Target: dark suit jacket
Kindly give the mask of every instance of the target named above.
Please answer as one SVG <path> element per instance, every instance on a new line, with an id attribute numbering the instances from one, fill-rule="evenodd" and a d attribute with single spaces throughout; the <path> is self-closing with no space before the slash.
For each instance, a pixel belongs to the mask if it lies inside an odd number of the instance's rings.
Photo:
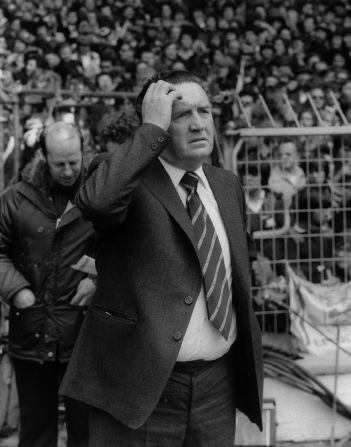
<path id="1" fill-rule="evenodd" d="M 98 275 L 97 292 L 88 312 L 61 388 L 63 394 L 104 410 L 123 423 L 135 429 L 143 424 L 156 406 L 174 365 L 201 286 L 201 273 L 192 226 L 187 213 L 168 175 L 157 158 L 170 139 L 169 135 L 153 124 L 144 124 L 136 131 L 132 141 L 127 143 L 110 158 L 102 161 L 93 171 L 79 194 L 78 204 L 86 217 L 92 219 L 100 238 L 96 255 Z M 245 206 L 242 189 L 237 179 L 231 172 L 206 165 L 204 170 L 218 203 L 228 236 L 232 261 L 233 281 L 233 303 L 237 314 L 238 336 L 232 348 L 234 356 L 238 407 L 261 427 L 262 368 L 260 331 L 251 305 L 249 275 L 249 264 L 245 222 Z"/>

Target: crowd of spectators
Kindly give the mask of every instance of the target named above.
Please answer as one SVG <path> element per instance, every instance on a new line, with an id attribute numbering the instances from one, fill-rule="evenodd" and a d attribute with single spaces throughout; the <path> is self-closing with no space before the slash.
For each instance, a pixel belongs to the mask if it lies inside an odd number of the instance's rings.
<path id="1" fill-rule="evenodd" d="M 138 92 L 142 84 L 157 70 L 183 68 L 197 71 L 205 80 L 215 106 L 219 130 L 242 127 L 251 124 L 257 127 L 269 124 L 260 95 L 265 99 L 275 124 L 283 126 L 309 123 L 337 125 L 351 117 L 351 4 L 346 0 L 323 0 L 316 2 L 305 0 L 210 0 L 206 2 L 195 0 L 126 0 L 122 1 L 102 0 L 1 0 L 0 7 L 0 98 L 3 102 L 11 100 L 13 92 L 23 91 L 22 124 L 35 113 L 45 123 L 55 113 L 74 112 L 91 132 L 94 144 L 101 144 L 96 139 L 99 120 L 105 113 L 122 109 L 126 98 L 102 98 L 80 97 L 78 93 L 99 91 L 108 94 L 118 92 Z M 24 94 L 29 89 L 56 91 L 56 102 L 35 94 Z M 236 100 L 238 93 L 242 101 Z"/>

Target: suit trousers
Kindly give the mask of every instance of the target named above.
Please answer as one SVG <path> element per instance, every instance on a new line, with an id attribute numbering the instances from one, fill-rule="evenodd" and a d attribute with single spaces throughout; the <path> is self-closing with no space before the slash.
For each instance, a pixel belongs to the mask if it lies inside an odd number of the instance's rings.
<path id="1" fill-rule="evenodd" d="M 90 419 L 89 447 L 233 447 L 235 434 L 235 405 L 233 372 L 227 356 L 218 361 L 210 362 L 210 366 L 190 372 L 174 369 L 164 391 L 155 409 L 146 422 L 139 429 L 132 429 L 120 423 L 110 415 L 96 408 L 91 408 Z"/>
<path id="2" fill-rule="evenodd" d="M 59 418 L 58 407 L 58 389 L 67 365 L 56 362 L 46 362 L 42 364 L 25 360 L 13 359 L 17 384 L 20 410 L 20 430 L 18 447 L 57 447 Z M 88 447 L 88 430 L 89 411 L 86 405 L 71 399 L 64 399 L 65 407 L 65 419 L 67 430 L 67 447 Z"/>

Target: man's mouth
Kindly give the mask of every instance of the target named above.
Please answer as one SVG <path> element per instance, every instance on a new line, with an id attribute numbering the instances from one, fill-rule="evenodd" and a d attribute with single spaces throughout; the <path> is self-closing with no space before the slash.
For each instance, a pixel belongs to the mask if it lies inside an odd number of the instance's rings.
<path id="1" fill-rule="evenodd" d="M 197 137 L 199 138 L 195 138 L 191 140 L 190 139 L 190 143 L 202 142 L 206 142 L 207 140 L 207 138 L 203 137 Z"/>

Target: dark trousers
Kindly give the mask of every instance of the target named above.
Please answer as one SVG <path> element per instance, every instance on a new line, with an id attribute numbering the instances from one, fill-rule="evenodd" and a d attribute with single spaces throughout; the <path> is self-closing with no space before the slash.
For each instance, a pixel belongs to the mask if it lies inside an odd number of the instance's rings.
<path id="1" fill-rule="evenodd" d="M 118 422 L 111 416 L 102 411 L 91 407 L 90 418 L 90 426 L 89 447 L 233 447 L 235 432 L 235 406 L 233 376 L 227 357 L 197 372 L 173 371 L 165 389 L 157 406 L 145 424 L 138 429 L 134 430 Z"/>
<path id="2" fill-rule="evenodd" d="M 19 401 L 20 413 L 20 431 L 18 447 L 57 447 L 58 437 L 58 389 L 66 368 L 66 366 L 57 362 L 41 364 L 17 359 L 13 359 L 15 370 Z M 88 407 L 81 403 L 70 399 L 65 399 L 65 413 L 67 432 L 67 447 L 88 447 L 88 426 L 89 412 Z"/>

